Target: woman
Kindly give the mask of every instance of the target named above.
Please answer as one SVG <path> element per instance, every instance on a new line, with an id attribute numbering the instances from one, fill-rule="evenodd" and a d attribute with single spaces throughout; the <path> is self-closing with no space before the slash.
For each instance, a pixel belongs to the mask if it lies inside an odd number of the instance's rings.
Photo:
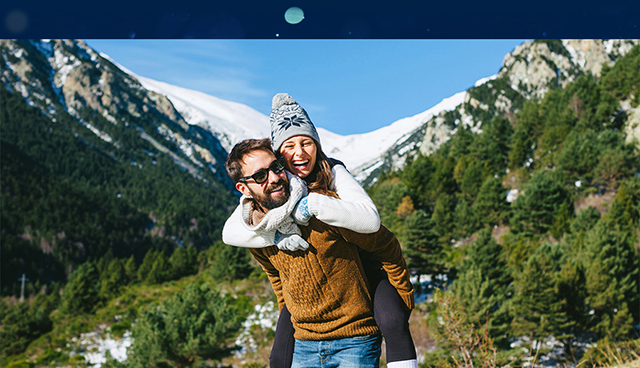
<path id="1" fill-rule="evenodd" d="M 322 151 L 318 134 L 304 109 L 288 94 L 281 93 L 274 96 L 270 118 L 272 147 L 278 157 L 284 157 L 288 171 L 304 180 L 310 190 L 322 192 L 335 191 L 339 199 L 312 192 L 301 199 L 292 215 L 296 223 L 305 225 L 312 216 L 328 224 L 363 233 L 372 233 L 379 230 L 380 219 L 374 203 L 360 185 L 340 162 L 328 158 Z M 409 331 L 408 322 L 409 313 L 395 288 L 388 281 L 379 261 L 370 253 L 361 251 L 360 255 L 365 272 L 371 286 L 375 320 L 385 338 L 388 367 L 395 368 L 406 367 L 417 368 L 415 347 Z M 309 245 L 297 235 L 275 232 L 271 234 L 258 234 L 248 231 L 242 224 L 241 210 L 237 208 L 225 224 L 223 231 L 223 242 L 232 245 L 246 247 L 264 247 L 276 244 L 280 249 L 293 250 L 305 250 Z M 287 368 L 291 366 L 294 342 L 293 331 L 289 313 L 285 305 L 280 314 L 270 360 L 270 367 Z"/>

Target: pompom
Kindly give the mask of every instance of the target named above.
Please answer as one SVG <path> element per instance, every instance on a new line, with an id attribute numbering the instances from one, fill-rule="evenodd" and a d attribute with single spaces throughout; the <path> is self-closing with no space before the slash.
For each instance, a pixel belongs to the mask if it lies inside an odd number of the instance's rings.
<path id="1" fill-rule="evenodd" d="M 298 103 L 291 97 L 291 96 L 286 93 L 278 93 L 273 97 L 272 104 L 272 109 L 274 110 L 284 105 L 293 105 Z"/>

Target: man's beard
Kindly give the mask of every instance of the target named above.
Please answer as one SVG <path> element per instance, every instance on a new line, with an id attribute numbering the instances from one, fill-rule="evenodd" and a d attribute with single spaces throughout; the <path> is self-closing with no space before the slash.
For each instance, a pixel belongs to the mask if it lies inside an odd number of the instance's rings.
<path id="1" fill-rule="evenodd" d="M 282 179 L 277 182 L 272 184 L 265 188 L 264 193 L 259 194 L 252 191 L 252 195 L 255 201 L 266 210 L 270 210 L 274 209 L 283 205 L 288 201 L 290 196 L 289 184 L 286 180 Z M 279 187 L 282 185 L 284 188 L 284 193 L 278 197 L 274 197 L 270 195 L 274 190 L 274 189 Z"/>

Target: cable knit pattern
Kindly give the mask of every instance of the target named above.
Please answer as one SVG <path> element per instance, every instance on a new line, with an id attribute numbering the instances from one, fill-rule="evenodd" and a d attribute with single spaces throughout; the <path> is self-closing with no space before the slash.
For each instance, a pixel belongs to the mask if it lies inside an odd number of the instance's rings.
<path id="1" fill-rule="evenodd" d="M 250 251 L 262 266 L 271 282 L 281 309 L 285 302 L 291 314 L 295 332 L 295 338 L 301 340 L 325 340 L 368 335 L 379 333 L 372 314 L 371 298 L 358 253 L 357 246 L 376 254 L 381 261 L 391 283 L 398 291 L 408 309 L 414 308 L 414 291 L 409 279 L 409 273 L 404 260 L 399 243 L 392 232 L 382 226 L 375 234 L 363 234 L 328 225 L 312 217 L 308 226 L 301 226 L 302 236 L 310 245 L 308 251 L 283 251 L 274 246 L 263 248 L 254 248 Z"/>

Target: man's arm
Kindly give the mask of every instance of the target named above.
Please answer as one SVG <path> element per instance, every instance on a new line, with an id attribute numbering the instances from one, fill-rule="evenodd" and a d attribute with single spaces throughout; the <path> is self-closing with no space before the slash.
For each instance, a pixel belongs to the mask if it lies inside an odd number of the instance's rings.
<path id="1" fill-rule="evenodd" d="M 249 248 L 250 252 L 259 263 L 267 275 L 268 278 L 276 295 L 280 312 L 285 305 L 282 289 L 282 282 L 280 278 L 279 272 L 265 255 L 261 249 Z"/>
<path id="2" fill-rule="evenodd" d="M 338 228 L 340 233 L 347 242 L 354 244 L 367 251 L 372 252 L 377 255 L 388 275 L 389 281 L 396 289 L 408 309 L 413 309 L 415 305 L 413 287 L 410 281 L 410 275 L 404 259 L 402 255 L 401 246 L 395 235 L 385 227 L 381 226 L 377 232 L 370 234 L 357 233 L 343 228 Z"/>

